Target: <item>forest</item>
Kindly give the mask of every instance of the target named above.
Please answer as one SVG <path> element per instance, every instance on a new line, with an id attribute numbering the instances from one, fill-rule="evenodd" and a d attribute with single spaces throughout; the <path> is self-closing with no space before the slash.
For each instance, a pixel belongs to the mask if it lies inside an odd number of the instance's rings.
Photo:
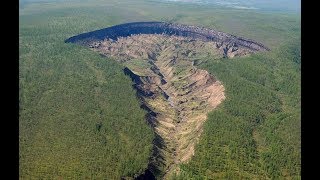
<path id="1" fill-rule="evenodd" d="M 270 55 L 266 56 L 265 54 L 254 55 L 248 58 L 238 59 L 232 62 L 223 60 L 208 61 L 200 66 L 214 73 L 223 82 L 226 87 L 227 98 L 225 103 L 216 110 L 210 113 L 206 124 L 205 129 L 197 148 L 196 154 L 190 163 L 182 165 L 182 174 L 175 179 L 277 179 L 280 177 L 294 179 L 300 179 L 301 163 L 301 142 L 300 131 L 301 127 L 300 116 L 301 112 L 300 91 L 300 43 L 298 40 L 287 47 L 281 47 Z"/>
<path id="2" fill-rule="evenodd" d="M 208 56 L 204 57 L 198 66 L 214 75 L 225 87 L 226 100 L 208 115 L 202 134 L 195 150 L 195 154 L 189 162 L 181 165 L 179 173 L 171 179 L 301 179 L 301 37 L 300 14 L 287 12 L 262 12 L 255 10 L 219 8 L 210 5 L 206 6 L 139 0 L 135 1 L 97 0 L 88 1 L 71 0 L 67 1 L 24 1 L 19 8 L 19 179 L 107 179 L 134 178 L 146 170 L 151 153 L 154 133 L 145 120 L 146 111 L 141 108 L 130 78 L 122 72 L 125 67 L 110 58 L 106 58 L 86 48 L 73 44 L 67 44 L 63 41 L 72 36 L 126 22 L 141 21 L 162 21 L 201 26 L 256 40 L 269 47 L 271 51 L 234 59 L 218 59 Z"/>

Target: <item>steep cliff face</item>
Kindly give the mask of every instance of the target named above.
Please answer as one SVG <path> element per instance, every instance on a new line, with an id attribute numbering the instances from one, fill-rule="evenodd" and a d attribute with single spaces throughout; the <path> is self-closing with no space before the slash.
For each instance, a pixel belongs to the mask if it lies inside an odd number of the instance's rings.
<path id="1" fill-rule="evenodd" d="M 225 52 L 225 54 L 231 53 L 240 49 L 245 49 L 250 52 L 270 50 L 260 43 L 247 39 L 241 37 L 237 37 L 232 35 L 214 30 L 201 27 L 176 24 L 161 22 L 135 22 L 131 23 L 122 24 L 99 30 L 81 34 L 70 38 L 65 41 L 68 42 L 83 44 L 87 44 L 93 42 L 102 41 L 106 39 L 116 40 L 120 37 L 127 37 L 132 35 L 141 34 L 162 34 L 186 37 L 193 39 L 198 39 L 204 41 L 209 41 L 216 42 L 218 47 L 223 49 Z M 233 57 L 233 55 L 230 56 Z"/>
<path id="2" fill-rule="evenodd" d="M 255 42 L 212 30 L 191 26 L 154 22 L 149 23 L 133 23 L 116 26 L 109 28 L 80 35 L 65 41 L 77 43 L 87 46 L 103 55 L 114 58 L 125 66 L 124 72 L 132 78 L 135 87 L 142 103 L 142 107 L 148 111 L 147 120 L 152 126 L 156 134 L 152 157 L 150 158 L 149 169 L 156 177 L 166 179 L 175 172 L 179 172 L 179 163 L 186 162 L 194 155 L 194 147 L 198 140 L 201 134 L 203 124 L 206 119 L 207 113 L 215 108 L 225 99 L 224 89 L 223 84 L 205 70 L 198 69 L 195 65 L 206 57 L 222 58 L 247 55 L 262 50 L 268 50 L 264 46 Z"/>

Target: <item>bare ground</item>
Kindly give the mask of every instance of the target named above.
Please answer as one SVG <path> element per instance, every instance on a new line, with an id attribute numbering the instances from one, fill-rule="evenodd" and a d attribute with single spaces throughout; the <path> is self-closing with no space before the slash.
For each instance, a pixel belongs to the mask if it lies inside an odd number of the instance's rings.
<path id="1" fill-rule="evenodd" d="M 239 47 L 235 48 L 231 48 L 226 52 L 223 44 L 214 42 L 206 42 L 185 37 L 162 35 L 157 34 L 151 35 L 141 34 L 118 39 L 117 42 L 111 39 L 97 42 L 92 42 L 88 45 L 94 50 L 109 57 L 113 57 L 126 66 L 129 74 L 135 82 L 135 87 L 143 104 L 148 108 L 149 112 L 147 119 L 154 129 L 157 136 L 154 142 L 153 154 L 149 164 L 149 168 L 158 178 L 167 179 L 174 173 L 178 173 L 179 169 L 178 165 L 188 161 L 194 154 L 194 147 L 201 135 L 203 124 L 207 118 L 207 113 L 211 111 L 215 108 L 225 99 L 224 86 L 213 76 L 206 71 L 199 69 L 194 65 L 196 61 L 202 60 L 209 56 L 218 58 L 240 56 L 246 55 L 253 52 L 248 49 Z"/>

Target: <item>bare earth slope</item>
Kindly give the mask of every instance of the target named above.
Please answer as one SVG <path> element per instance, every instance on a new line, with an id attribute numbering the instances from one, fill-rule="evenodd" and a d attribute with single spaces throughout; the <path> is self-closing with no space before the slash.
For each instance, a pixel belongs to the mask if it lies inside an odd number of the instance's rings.
<path id="1" fill-rule="evenodd" d="M 125 73 L 130 76 L 135 83 L 134 85 L 142 102 L 142 107 L 148 111 L 147 119 L 154 129 L 156 136 L 154 142 L 153 155 L 150 160 L 149 169 L 156 177 L 167 179 L 174 172 L 179 172 L 178 164 L 182 162 L 186 162 L 191 158 L 194 153 L 194 147 L 198 140 L 201 134 L 203 124 L 206 119 L 206 114 L 211 111 L 221 103 L 225 98 L 223 85 L 205 70 L 198 69 L 195 65 L 204 57 L 208 56 L 217 58 L 241 56 L 250 54 L 260 50 L 269 50 L 262 45 L 249 41 L 229 35 L 211 30 L 195 27 L 197 31 L 191 31 L 189 26 L 176 25 L 170 30 L 159 30 L 152 29 L 157 33 L 148 32 L 144 29 L 142 34 L 138 33 L 137 28 L 133 30 L 133 34 L 126 34 L 122 33 L 114 35 L 117 31 L 113 31 L 112 35 L 105 34 L 103 38 L 99 36 L 79 35 L 78 39 L 75 37 L 71 38 L 66 42 L 75 42 L 89 47 L 103 55 L 114 58 L 126 66 Z M 213 33 L 219 34 L 217 36 L 208 38 L 200 32 Z M 178 32 L 173 33 L 173 29 L 183 29 L 182 33 Z M 130 32 L 126 26 L 125 32 Z M 167 26 L 172 26 L 172 24 L 164 24 Z"/>

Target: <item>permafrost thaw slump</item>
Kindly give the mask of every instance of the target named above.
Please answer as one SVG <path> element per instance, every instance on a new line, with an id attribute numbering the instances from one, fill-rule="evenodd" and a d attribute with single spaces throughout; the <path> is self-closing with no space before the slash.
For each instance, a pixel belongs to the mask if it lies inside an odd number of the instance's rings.
<path id="1" fill-rule="evenodd" d="M 188 161 L 194 155 L 194 147 L 198 140 L 201 134 L 203 124 L 206 119 L 206 115 L 221 103 L 225 98 L 223 85 L 214 77 L 204 70 L 198 69 L 195 65 L 202 61 L 205 57 L 224 58 L 247 55 L 259 51 L 264 51 L 269 49 L 262 45 L 251 40 L 240 38 L 224 33 L 204 28 L 158 22 L 142 22 L 140 23 L 131 23 L 119 25 L 104 29 L 75 36 L 65 41 L 76 43 L 87 46 L 100 53 L 109 57 L 113 57 L 127 67 L 124 70 L 126 74 L 130 76 L 134 82 L 134 86 L 137 91 L 142 103 L 142 107 L 148 111 L 147 120 L 152 126 L 156 134 L 154 141 L 153 155 L 150 159 L 148 170 L 152 172 L 156 177 L 166 179 L 173 173 L 178 173 L 179 169 L 178 164 Z"/>

